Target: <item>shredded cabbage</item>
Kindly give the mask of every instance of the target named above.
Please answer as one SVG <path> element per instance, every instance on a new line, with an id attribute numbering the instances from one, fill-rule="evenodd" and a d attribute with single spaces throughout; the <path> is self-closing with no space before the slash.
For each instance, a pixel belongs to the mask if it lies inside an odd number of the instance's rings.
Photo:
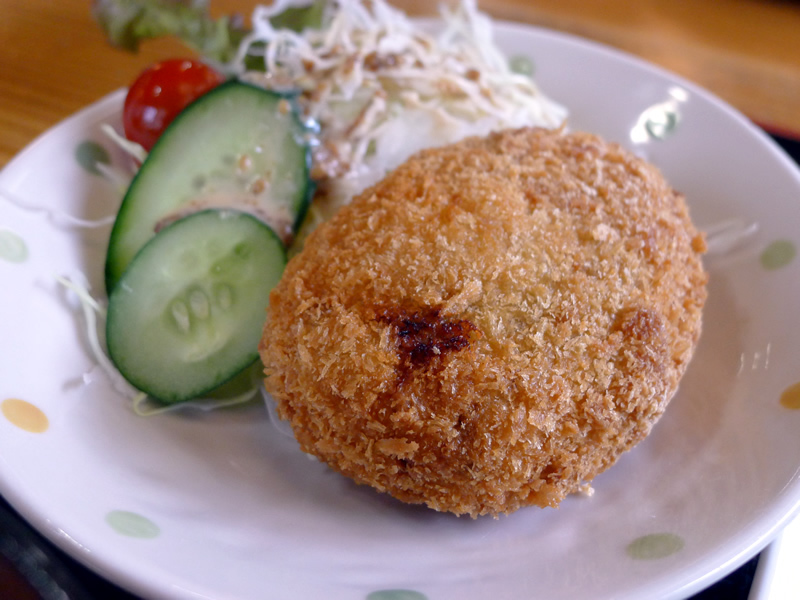
<path id="1" fill-rule="evenodd" d="M 154 416 L 186 409 L 200 410 L 204 412 L 246 404 L 255 398 L 259 391 L 259 385 L 254 385 L 250 390 L 228 398 L 218 399 L 202 398 L 174 404 L 165 404 L 154 401 L 146 393 L 142 392 L 133 399 L 133 411 L 139 416 L 145 417 Z"/>
<path id="2" fill-rule="evenodd" d="M 135 142 L 129 140 L 123 135 L 119 133 L 109 124 L 102 124 L 101 129 L 107 137 L 120 148 L 139 163 L 143 163 L 147 157 L 148 153 L 143 146 Z"/>
<path id="3" fill-rule="evenodd" d="M 755 222 L 747 222 L 740 218 L 734 218 L 726 221 L 719 222 L 705 228 L 707 240 L 707 256 L 711 257 L 724 256 L 730 253 L 737 248 L 742 246 L 747 241 L 752 239 L 758 230 L 758 224 Z"/>
<path id="4" fill-rule="evenodd" d="M 294 432 L 289 422 L 282 419 L 278 413 L 277 405 L 273 397 L 267 392 L 265 387 L 261 384 L 260 389 L 262 400 L 266 407 L 269 419 L 272 424 L 278 432 L 286 437 L 294 438 Z"/>
<path id="5" fill-rule="evenodd" d="M 42 206 L 38 206 L 26 201 L 12 193 L 6 190 L 0 189 L 0 196 L 11 204 L 22 210 L 35 214 L 42 215 L 54 224 L 61 227 L 92 228 L 97 228 L 109 225 L 116 219 L 113 215 L 93 220 L 80 218 L 61 211 L 57 211 L 47 207 Z"/>
<path id="6" fill-rule="evenodd" d="M 99 163 L 96 166 L 102 175 L 119 189 L 121 196 L 124 195 L 131 183 L 133 178 L 138 170 L 138 166 L 142 164 L 148 156 L 148 152 L 140 144 L 130 141 L 122 134 L 118 132 L 109 124 L 102 124 L 101 129 L 108 138 L 114 144 L 129 156 L 132 160 L 129 164 L 127 169 Z"/>
<path id="7" fill-rule="evenodd" d="M 114 389 L 126 398 L 133 398 L 138 393 L 117 370 L 105 352 L 101 338 L 102 327 L 99 321 L 105 322 L 106 312 L 105 307 L 91 295 L 89 285 L 85 281 L 81 282 L 62 276 L 55 276 L 56 281 L 69 291 L 75 294 L 81 306 L 85 327 L 87 343 L 96 362 L 108 377 Z"/>
<path id="8" fill-rule="evenodd" d="M 272 5 L 255 8 L 252 32 L 244 38 L 232 67 L 243 79 L 276 90 L 299 91 L 298 101 L 309 123 L 317 123 L 319 132 L 314 150 L 315 166 L 314 173 L 327 197 L 329 213 L 420 149 L 456 141 L 469 135 L 482 135 L 497 129 L 525 126 L 561 127 L 568 111 L 542 94 L 531 77 L 516 73 L 494 43 L 491 21 L 477 9 L 475 0 L 463 0 L 452 10 L 442 9 L 442 29 L 435 37 L 384 1 L 341 0 L 329 3 L 321 28 L 307 28 L 301 32 L 275 28 L 270 19 L 298 1 L 279 0 Z M 248 71 L 255 56 L 263 61 L 264 71 Z"/>
<path id="9" fill-rule="evenodd" d="M 81 307 L 84 320 L 86 339 L 94 359 L 101 369 L 107 376 L 113 388 L 131 403 L 133 412 L 140 416 L 153 416 L 185 409 L 207 411 L 246 404 L 255 398 L 259 392 L 261 385 L 255 369 L 249 372 L 249 387 L 242 392 L 227 396 L 200 398 L 176 404 L 166 405 L 154 400 L 145 393 L 135 388 L 121 375 L 107 355 L 102 335 L 106 316 L 106 307 L 92 296 L 88 283 L 61 276 L 55 276 L 56 281 L 76 296 Z"/>

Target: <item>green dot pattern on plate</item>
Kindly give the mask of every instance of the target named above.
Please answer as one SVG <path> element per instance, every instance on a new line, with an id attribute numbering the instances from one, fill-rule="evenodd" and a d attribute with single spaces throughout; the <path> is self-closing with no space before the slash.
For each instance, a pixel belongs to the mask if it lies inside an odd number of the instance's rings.
<path id="1" fill-rule="evenodd" d="M 129 537 L 145 539 L 152 539 L 157 537 L 160 533 L 160 528 L 154 523 L 145 517 L 136 513 L 122 510 L 115 510 L 108 513 L 105 519 L 108 525 L 119 534 Z"/>
<path id="2" fill-rule="evenodd" d="M 75 157 L 80 166 L 90 173 L 97 175 L 102 175 L 97 164 L 110 164 L 110 156 L 107 150 L 102 146 L 96 142 L 87 140 L 79 144 L 75 150 Z"/>
<path id="3" fill-rule="evenodd" d="M 775 270 L 785 266 L 791 263 L 795 257 L 796 253 L 796 247 L 790 240 L 776 240 L 769 244 L 760 255 L 760 261 L 763 267 L 768 270 Z"/>
<path id="4" fill-rule="evenodd" d="M 786 388 L 782 393 L 780 397 L 780 404 L 785 408 L 792 410 L 800 410 L 800 382 L 798 382 Z"/>
<path id="5" fill-rule="evenodd" d="M 49 429 L 49 419 L 43 411 L 29 402 L 16 398 L 9 398 L 2 401 L 0 405 L 0 409 L 3 415 L 10 423 L 23 430 L 32 433 L 42 433 Z"/>
<path id="6" fill-rule="evenodd" d="M 25 261 L 28 256 L 28 250 L 27 246 L 22 238 L 16 234 L 8 230 L 0 230 L 0 259 L 15 263 L 20 263 Z"/>
<path id="7" fill-rule="evenodd" d="M 659 140 L 663 140 L 670 134 L 676 130 L 680 119 L 679 113 L 671 107 L 657 106 L 650 110 L 645 123 L 645 128 L 650 137 Z"/>
<path id="8" fill-rule="evenodd" d="M 532 60 L 526 56 L 522 55 L 515 55 L 510 58 L 509 65 L 510 70 L 514 73 L 531 77 L 534 75 L 535 68 Z"/>
<path id="9" fill-rule="evenodd" d="M 383 590 L 375 591 L 367 595 L 366 600 L 428 600 L 424 594 L 416 591 L 401 589 L 391 589 L 389 590 Z"/>
<path id="10" fill-rule="evenodd" d="M 669 533 L 655 533 L 643 536 L 634 540 L 627 546 L 626 551 L 629 557 L 638 560 L 653 560 L 665 558 L 679 552 L 684 546 L 684 541 L 680 536 Z"/>

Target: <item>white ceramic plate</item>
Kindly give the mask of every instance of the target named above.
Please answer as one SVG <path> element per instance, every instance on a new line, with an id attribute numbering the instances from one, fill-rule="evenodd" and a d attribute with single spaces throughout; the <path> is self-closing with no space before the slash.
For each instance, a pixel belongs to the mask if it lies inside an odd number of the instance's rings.
<path id="1" fill-rule="evenodd" d="M 112 95 L 55 127 L 18 156 L 0 175 L 0 188 L 6 195 L 46 210 L 34 211 L 0 199 L 0 273 L 3 319 L 0 331 L 0 491 L 31 522 L 58 545 L 106 577 L 144 597 L 191 598 L 374 600 L 680 598 L 708 585 L 760 550 L 799 508 L 800 404 L 787 390 L 800 380 L 800 319 L 796 318 L 796 298 L 800 297 L 800 261 L 794 259 L 800 239 L 800 173 L 766 136 L 732 109 L 692 85 L 637 60 L 578 39 L 506 23 L 496 30 L 506 52 L 532 58 L 541 88 L 571 109 L 571 125 L 621 142 L 655 162 L 688 198 L 695 221 L 704 228 L 734 223 L 728 231 L 747 231 L 708 259 L 711 281 L 702 342 L 677 396 L 652 435 L 596 481 L 594 497 L 569 497 L 558 510 L 525 509 L 499 520 L 458 518 L 404 505 L 355 485 L 301 454 L 292 440 L 275 431 L 261 405 L 213 413 L 180 413 L 151 418 L 138 418 L 97 369 L 86 344 L 80 310 L 54 277 L 85 274 L 94 290 L 102 290 L 102 264 L 107 230 L 82 230 L 64 224 L 61 212 L 91 218 L 113 213 L 119 195 L 108 182 L 80 167 L 75 151 L 86 139 L 107 147 L 111 162 L 122 161 L 99 131 L 101 122 L 118 122 L 122 93 Z"/>

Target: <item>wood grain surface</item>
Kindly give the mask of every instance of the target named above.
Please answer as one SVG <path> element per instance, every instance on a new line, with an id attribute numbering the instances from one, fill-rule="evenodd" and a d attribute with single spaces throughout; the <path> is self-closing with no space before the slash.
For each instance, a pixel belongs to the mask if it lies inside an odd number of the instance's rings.
<path id="1" fill-rule="evenodd" d="M 800 136 L 800 2 L 751 0 L 484 0 L 478 2 L 481 8 L 496 18 L 519 21 L 581 35 L 636 54 L 671 70 L 711 90 L 762 125 Z M 91 16 L 89 0 L 0 0 L 0 167 L 37 136 L 62 119 L 116 89 L 126 86 L 143 67 L 158 59 L 186 55 L 185 47 L 173 39 L 148 42 L 136 56 L 110 47 Z M 215 15 L 233 12 L 249 15 L 255 3 L 251 0 L 210 0 Z M 395 0 L 395 4 L 412 14 L 429 15 L 436 11 L 435 0 Z"/>

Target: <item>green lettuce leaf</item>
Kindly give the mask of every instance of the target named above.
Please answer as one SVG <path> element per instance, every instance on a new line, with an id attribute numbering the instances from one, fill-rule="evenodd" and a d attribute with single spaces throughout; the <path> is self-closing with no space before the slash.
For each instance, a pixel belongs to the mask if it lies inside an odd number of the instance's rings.
<path id="1" fill-rule="evenodd" d="M 217 19 L 212 18 L 209 11 L 209 0 L 93 0 L 91 9 L 93 16 L 102 28 L 112 45 L 135 53 L 143 40 L 169 36 L 177 37 L 193 50 L 206 58 L 223 63 L 230 61 L 235 55 L 241 41 L 247 33 L 243 26 L 243 19 L 236 15 L 224 16 Z M 299 31 L 307 27 L 320 27 L 327 0 L 311 0 L 307 6 L 289 6 L 270 20 L 274 26 Z"/>
<path id="2" fill-rule="evenodd" d="M 143 40 L 174 35 L 201 55 L 215 61 L 226 62 L 233 57 L 241 40 L 246 33 L 242 26 L 242 19 L 234 15 L 213 19 L 208 10 L 209 0 L 94 0 L 92 4 L 92 14 L 104 31 L 110 43 L 120 48 L 135 52 Z"/>
<path id="3" fill-rule="evenodd" d="M 290 6 L 286 8 L 280 13 L 270 19 L 271 24 L 276 28 L 281 28 L 288 29 L 299 32 L 306 28 L 319 28 L 322 24 L 327 0 L 313 0 L 310 4 L 303 6 Z"/>

